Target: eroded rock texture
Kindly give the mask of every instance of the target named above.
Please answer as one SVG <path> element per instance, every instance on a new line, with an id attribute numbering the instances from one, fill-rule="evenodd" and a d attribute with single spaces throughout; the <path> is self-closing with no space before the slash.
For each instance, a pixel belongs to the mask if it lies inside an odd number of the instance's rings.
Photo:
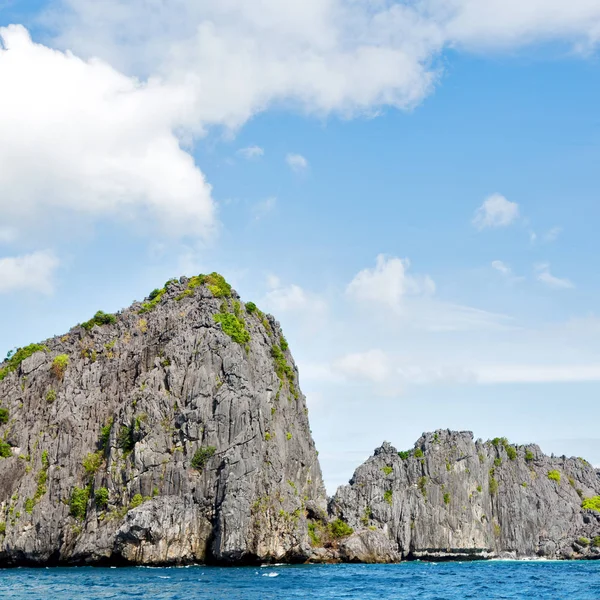
<path id="1" fill-rule="evenodd" d="M 158 564 L 199 561 L 248 562 L 259 560 L 304 560 L 311 554 L 305 514 L 325 511 L 326 501 L 317 454 L 310 434 L 305 399 L 298 388 L 297 371 L 277 321 L 240 302 L 236 293 L 209 278 L 172 280 L 145 308 L 139 303 L 117 315 L 116 322 L 75 328 L 65 336 L 45 341 L 44 348 L 4 371 L 0 387 L 0 405 L 8 411 L 0 422 L 5 458 L 0 458 L 0 564 L 95 562 Z"/>
<path id="2" fill-rule="evenodd" d="M 358 468 L 348 486 L 341 486 L 330 504 L 331 513 L 349 522 L 356 532 L 375 531 L 384 533 L 391 546 L 385 553 L 395 551 L 404 558 L 421 558 L 433 560 L 492 558 L 496 556 L 566 558 L 600 558 L 600 512 L 582 509 L 582 498 L 600 495 L 600 472 L 580 458 L 549 458 L 535 445 L 514 447 L 503 438 L 488 442 L 474 441 L 471 432 L 438 431 L 421 436 L 411 453 L 399 453 L 388 443 L 377 449 L 374 455 Z"/>

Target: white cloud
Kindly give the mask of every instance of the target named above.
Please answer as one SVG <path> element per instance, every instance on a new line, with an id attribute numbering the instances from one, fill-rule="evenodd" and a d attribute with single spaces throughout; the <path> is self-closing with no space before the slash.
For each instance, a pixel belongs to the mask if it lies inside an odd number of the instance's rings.
<path id="1" fill-rule="evenodd" d="M 269 197 L 255 204 L 252 208 L 252 210 L 255 220 L 259 220 L 263 218 L 270 213 L 276 208 L 277 204 L 277 197 Z"/>
<path id="2" fill-rule="evenodd" d="M 426 0 L 423 4 L 433 9 L 437 15 L 446 15 L 446 36 L 460 46 L 478 49 L 495 48 L 514 48 L 543 41 L 560 40 L 573 43 L 581 49 L 593 47 L 600 39 L 600 5 L 594 0 L 573 0 L 569 2 L 562 0 Z"/>
<path id="3" fill-rule="evenodd" d="M 537 365 L 520 364 L 516 365 L 502 365 L 480 366 L 473 369 L 478 383 L 485 384 L 512 383 L 550 383 L 573 382 L 600 381 L 600 364 L 579 364 L 567 365 L 563 364 L 553 365 Z"/>
<path id="4" fill-rule="evenodd" d="M 390 257 L 381 254 L 377 256 L 375 268 L 362 270 L 355 276 L 346 289 L 346 293 L 351 297 L 359 301 L 369 303 L 382 303 L 393 309 L 400 308 L 404 297 L 410 295 L 432 295 L 435 291 L 435 284 L 429 276 L 413 276 L 406 273 L 410 267 L 410 260 Z"/>
<path id="5" fill-rule="evenodd" d="M 289 153 L 286 157 L 286 161 L 288 165 L 292 170 L 296 172 L 300 172 L 306 170 L 308 166 L 308 162 L 305 157 L 299 154 Z"/>
<path id="6" fill-rule="evenodd" d="M 496 260 L 491 263 L 492 267 L 503 275 L 506 276 L 511 276 L 512 274 L 512 269 L 502 261 L 498 260 Z"/>
<path id="7" fill-rule="evenodd" d="M 169 235 L 202 237 L 210 234 L 215 220 L 211 189 L 189 154 L 183 151 L 173 130 L 181 125 L 188 101 L 186 94 L 176 89 L 168 89 L 156 80 L 144 84 L 123 75 L 99 60 L 82 61 L 71 53 L 61 53 L 32 42 L 26 30 L 18 25 L 0 29 L 0 79 L 2 86 L 0 97 L 0 210 L 8 223 L 41 223 L 75 214 L 137 222 L 149 222 Z"/>
<path id="8" fill-rule="evenodd" d="M 274 103 L 294 104 L 309 112 L 373 113 L 380 106 L 389 105 L 401 108 L 415 106 L 432 88 L 439 74 L 435 59 L 447 47 L 479 50 L 487 48 L 514 48 L 543 41 L 560 41 L 591 49 L 600 38 L 600 6 L 596 0 L 485 0 L 413 0 L 409 2 L 326 0 L 220 0 L 173 0 L 167 1 L 123 0 L 61 0 L 51 8 L 52 24 L 58 31 L 56 42 L 62 47 L 75 49 L 87 56 L 101 56 L 126 72 L 160 75 L 194 88 L 197 98 L 195 109 L 203 122 L 220 122 L 235 127 Z"/>
<path id="9" fill-rule="evenodd" d="M 263 305 L 276 314 L 281 313 L 301 313 L 306 316 L 317 319 L 327 311 L 327 302 L 318 295 L 307 291 L 295 284 L 286 286 L 282 285 L 278 278 L 274 276 L 268 276 L 268 284 L 271 289 L 265 296 L 263 300 Z"/>
<path id="10" fill-rule="evenodd" d="M 262 157 L 264 154 L 264 149 L 258 146 L 248 146 L 250 147 L 242 148 L 236 152 L 241 155 L 245 158 L 249 160 Z"/>
<path id="11" fill-rule="evenodd" d="M 47 294 L 51 294 L 53 290 L 53 280 L 54 274 L 59 265 L 59 261 L 51 251 L 41 251 L 22 256 L 0 258 L 0 293 L 6 293 L 15 291 L 26 290 Z"/>
<path id="12" fill-rule="evenodd" d="M 549 287 L 556 289 L 573 289 L 575 286 L 569 279 L 556 277 L 550 273 L 550 265 L 546 263 L 535 265 L 536 279 Z"/>
<path id="13" fill-rule="evenodd" d="M 348 354 L 334 361 L 333 366 L 333 370 L 350 379 L 366 379 L 375 382 L 380 383 L 386 380 L 390 373 L 388 357 L 384 352 L 378 349 L 363 352 Z"/>
<path id="14" fill-rule="evenodd" d="M 502 227 L 507 226 L 514 222 L 519 216 L 519 208 L 517 203 L 508 201 L 505 197 L 499 194 L 493 194 L 486 199 L 476 212 L 472 222 L 475 227 L 480 230 L 491 227 Z"/>

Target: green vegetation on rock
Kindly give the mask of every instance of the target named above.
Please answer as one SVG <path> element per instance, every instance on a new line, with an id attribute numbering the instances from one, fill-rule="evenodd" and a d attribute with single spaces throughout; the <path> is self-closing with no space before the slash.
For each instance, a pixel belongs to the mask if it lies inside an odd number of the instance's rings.
<path id="1" fill-rule="evenodd" d="M 0 408 L 0 424 L 4 424 L 8 423 L 9 417 L 9 410 L 6 408 Z"/>
<path id="2" fill-rule="evenodd" d="M 298 393 L 294 383 L 295 375 L 294 371 L 288 363 L 286 358 L 280 346 L 274 344 L 271 350 L 271 354 L 274 360 L 275 371 L 282 385 L 287 382 L 291 394 L 296 398 L 298 397 Z"/>
<path id="3" fill-rule="evenodd" d="M 209 459 L 215 455 L 216 448 L 212 446 L 202 447 L 197 450 L 196 451 L 192 459 L 191 463 L 191 467 L 201 472 L 204 468 Z"/>
<path id="4" fill-rule="evenodd" d="M 62 354 L 55 357 L 52 364 L 52 371 L 54 375 L 57 379 L 62 380 L 69 364 L 69 358 L 67 354 Z"/>
<path id="5" fill-rule="evenodd" d="M 129 508 L 132 509 L 136 508 L 141 505 L 144 501 L 144 499 L 142 495 L 138 493 L 134 495 L 129 505 Z"/>
<path id="6" fill-rule="evenodd" d="M 93 477 L 96 473 L 100 467 L 103 461 L 103 451 L 99 451 L 95 453 L 88 453 L 84 459 L 83 458 L 82 464 L 88 476 Z"/>
<path id="7" fill-rule="evenodd" d="M 244 320 L 239 318 L 234 314 L 221 312 L 214 315 L 213 316 L 214 321 L 220 323 L 222 328 L 223 332 L 227 334 L 233 341 L 242 345 L 247 344 L 250 340 L 250 335 L 246 328 Z"/>
<path id="8" fill-rule="evenodd" d="M 76 487 L 73 489 L 69 503 L 70 515 L 79 520 L 84 520 L 87 513 L 87 506 L 90 495 L 90 488 L 89 486 L 82 488 Z"/>
<path id="9" fill-rule="evenodd" d="M 111 417 L 107 423 L 101 428 L 99 445 L 101 450 L 106 450 L 109 440 L 113 424 L 114 419 Z"/>
<path id="10" fill-rule="evenodd" d="M 402 460 L 406 460 L 411 456 L 412 452 L 413 451 L 400 451 L 399 450 L 398 455 Z"/>
<path id="11" fill-rule="evenodd" d="M 134 433 L 134 426 L 129 426 L 123 425 L 120 429 L 117 438 L 117 446 L 122 449 L 125 454 L 129 453 L 133 450 L 135 446 Z"/>
<path id="12" fill-rule="evenodd" d="M 385 502 L 386 502 L 391 505 L 392 505 L 393 498 L 393 494 L 392 490 L 386 490 L 383 497 Z"/>
<path id="13" fill-rule="evenodd" d="M 338 518 L 330 524 L 330 530 L 333 537 L 337 539 L 345 537 L 353 534 L 354 530 L 350 526 L 339 518 Z"/>
<path id="14" fill-rule="evenodd" d="M 417 485 L 419 490 L 424 498 L 427 498 L 427 491 L 426 487 L 427 483 L 427 476 L 423 476 L 419 478 L 418 483 Z"/>
<path id="15" fill-rule="evenodd" d="M 385 466 L 381 469 L 387 477 L 388 476 L 393 472 L 393 467 L 389 466 Z"/>
<path id="16" fill-rule="evenodd" d="M 117 319 L 114 314 L 105 313 L 102 311 L 97 311 L 97 313 L 88 321 L 81 324 L 82 327 L 88 331 L 92 329 L 96 325 L 100 326 L 116 324 Z"/>
<path id="17" fill-rule="evenodd" d="M 42 351 L 47 351 L 46 347 L 40 344 L 31 344 L 23 348 L 19 348 L 15 353 L 10 353 L 7 357 L 7 365 L 0 370 L 0 382 L 10 373 L 16 371 L 22 362 L 37 352 Z"/>
<path id="18" fill-rule="evenodd" d="M 416 448 L 413 453 L 413 454 L 416 458 L 420 458 L 424 456 L 422 449 L 420 448 Z"/>
<path id="19" fill-rule="evenodd" d="M 596 496 L 588 498 L 584 498 L 582 502 L 582 508 L 588 510 L 592 510 L 600 513 L 600 496 Z"/>
<path id="20" fill-rule="evenodd" d="M 494 477 L 494 476 L 490 474 L 489 481 L 489 491 L 491 495 L 495 495 L 497 493 L 498 489 L 499 486 L 497 481 Z"/>
<path id="21" fill-rule="evenodd" d="M 99 510 L 103 510 L 107 507 L 109 498 L 109 493 L 107 488 L 101 487 L 95 491 L 95 495 L 94 498 L 96 506 Z"/>
<path id="22" fill-rule="evenodd" d="M 577 541 L 580 545 L 585 546 L 589 546 L 590 544 L 590 539 L 589 539 L 585 537 L 579 537 Z"/>
<path id="23" fill-rule="evenodd" d="M 12 457 L 12 449 L 10 445 L 4 441 L 0 439 L 0 458 L 8 458 Z"/>
<path id="24" fill-rule="evenodd" d="M 451 498 L 450 493 L 446 492 L 443 496 L 444 504 L 448 505 L 449 503 L 450 505 Z"/>
<path id="25" fill-rule="evenodd" d="M 547 476 L 549 480 L 555 481 L 560 484 L 561 476 L 561 475 L 559 471 L 555 470 L 552 470 L 548 472 Z"/>

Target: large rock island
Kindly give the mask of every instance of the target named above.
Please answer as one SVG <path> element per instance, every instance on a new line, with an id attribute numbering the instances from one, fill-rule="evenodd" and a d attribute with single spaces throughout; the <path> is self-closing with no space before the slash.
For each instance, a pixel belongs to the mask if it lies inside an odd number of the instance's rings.
<path id="1" fill-rule="evenodd" d="M 306 404 L 298 386 L 297 371 L 278 323 L 251 303 L 243 304 L 222 277 L 216 274 L 169 282 L 141 302 L 116 315 L 99 314 L 63 336 L 21 349 L 0 367 L 0 564 L 121 563 L 162 564 L 205 561 L 239 563 L 267 560 L 305 560 L 312 553 L 305 515 L 326 511 L 326 498 L 315 447 L 310 434 Z"/>
<path id="2" fill-rule="evenodd" d="M 63 336 L 17 350 L 0 365 L 0 566 L 76 564 L 181 564 L 190 563 L 245 564 L 266 561 L 308 562 L 480 559 L 498 557 L 600 558 L 600 473 L 582 459 L 550 458 L 534 446 L 514 446 L 502 437 L 488 442 L 474 441 L 470 432 L 439 431 L 423 435 L 411 451 L 399 452 L 386 442 L 329 501 L 326 497 L 297 370 L 278 322 L 250 302 L 244 304 L 223 278 L 216 273 L 169 281 L 144 301 L 114 315 L 101 312 Z"/>

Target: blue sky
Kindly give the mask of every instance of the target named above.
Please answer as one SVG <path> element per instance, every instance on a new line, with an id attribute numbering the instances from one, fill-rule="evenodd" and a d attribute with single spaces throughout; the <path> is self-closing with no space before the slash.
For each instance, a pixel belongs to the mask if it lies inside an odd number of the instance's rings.
<path id="1" fill-rule="evenodd" d="M 517 443 L 538 442 L 546 452 L 582 455 L 600 466 L 599 420 L 600 362 L 596 228 L 600 218 L 598 191 L 600 64 L 597 51 L 600 9 L 585 0 L 559 5 L 557 17 L 536 0 L 522 13 L 491 1 L 483 12 L 469 0 L 452 0 L 452 14 L 440 13 L 437 2 L 411 2 L 409 16 L 392 2 L 252 3 L 223 2 L 222 8 L 179 0 L 141 20 L 141 2 L 109 1 L 100 8 L 87 0 L 61 2 L 11 2 L 0 4 L 0 27 L 20 23 L 24 28 L 1 29 L 0 72 L 0 136 L 6 141 L 0 155 L 0 352 L 64 332 L 99 309 L 116 312 L 172 276 L 217 270 L 228 278 L 245 300 L 253 300 L 280 319 L 297 361 L 329 490 L 349 479 L 354 467 L 385 439 L 408 448 L 422 432 L 441 427 L 473 430 L 476 437 L 506 436 Z"/>

